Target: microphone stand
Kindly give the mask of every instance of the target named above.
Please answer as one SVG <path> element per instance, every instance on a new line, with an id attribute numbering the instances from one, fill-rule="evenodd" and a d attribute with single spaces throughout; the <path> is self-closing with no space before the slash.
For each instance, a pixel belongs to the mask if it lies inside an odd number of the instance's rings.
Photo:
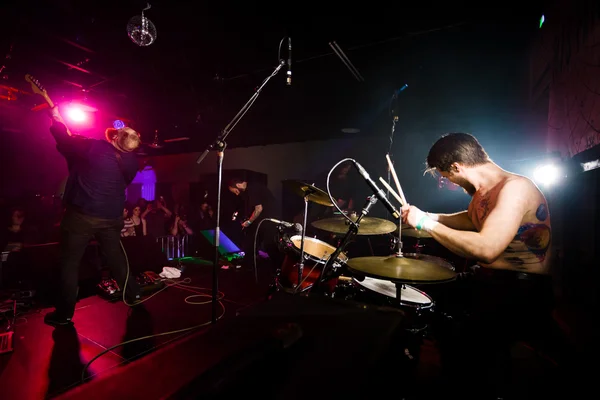
<path id="1" fill-rule="evenodd" d="M 340 254 L 344 249 L 353 235 L 357 234 L 362 218 L 367 215 L 371 207 L 377 202 L 377 198 L 375 194 L 367 198 L 365 205 L 357 219 L 354 223 L 350 223 L 348 230 L 340 244 L 336 249 L 331 255 L 324 266 L 320 275 L 316 282 L 315 281 L 314 287 L 317 288 L 326 280 L 326 274 L 333 264 L 338 258 Z"/>
<path id="2" fill-rule="evenodd" d="M 397 109 L 394 105 L 395 101 L 397 104 L 397 93 L 395 92 L 392 98 L 391 103 L 390 112 L 392 115 L 392 125 L 391 132 L 389 138 L 389 147 L 387 153 L 392 161 L 392 166 L 393 164 L 392 151 L 396 124 L 398 121 Z M 387 182 L 391 187 L 391 171 L 388 165 L 387 178 Z M 390 195 L 389 188 L 386 192 L 386 196 L 389 197 Z M 389 210 L 386 214 L 389 219 Z"/>
<path id="3" fill-rule="evenodd" d="M 217 137 L 215 141 L 197 158 L 196 163 L 199 164 L 204 160 L 210 151 L 217 150 L 217 173 L 218 177 L 217 192 L 217 199 L 216 222 L 214 241 L 214 260 L 212 278 L 212 322 L 214 325 L 217 321 L 218 285 L 218 277 L 220 253 L 219 254 L 220 238 L 221 191 L 222 187 L 222 176 L 224 153 L 227 146 L 225 139 L 239 122 L 256 100 L 267 82 L 278 73 L 285 64 L 285 60 L 280 60 L 279 64 L 270 75 L 262 83 L 249 100 L 234 117 L 230 122 Z"/>

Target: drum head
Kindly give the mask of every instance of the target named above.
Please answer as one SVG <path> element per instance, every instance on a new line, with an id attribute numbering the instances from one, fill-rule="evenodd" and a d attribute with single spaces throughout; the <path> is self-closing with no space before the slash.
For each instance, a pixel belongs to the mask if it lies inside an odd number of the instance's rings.
<path id="1" fill-rule="evenodd" d="M 367 289 L 392 298 L 396 299 L 396 286 L 393 282 L 367 277 L 362 282 L 354 279 L 356 283 Z M 401 290 L 401 303 L 403 304 L 428 305 L 432 303 L 432 299 L 428 295 L 409 285 L 404 285 Z"/>
<path id="2" fill-rule="evenodd" d="M 331 254 L 335 252 L 336 248 L 327 243 L 312 237 L 305 237 L 304 242 L 304 252 L 311 257 L 314 261 L 322 261 L 324 262 L 328 260 Z M 290 238 L 291 243 L 292 243 L 297 251 L 300 251 L 301 245 L 302 235 L 295 235 Z M 346 255 L 342 252 L 339 256 L 338 259 L 345 263 L 348 259 Z"/>

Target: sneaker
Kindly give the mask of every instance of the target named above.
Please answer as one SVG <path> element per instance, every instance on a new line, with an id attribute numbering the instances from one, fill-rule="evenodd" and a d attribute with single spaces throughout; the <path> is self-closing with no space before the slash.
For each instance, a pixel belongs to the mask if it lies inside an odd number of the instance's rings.
<path id="1" fill-rule="evenodd" d="M 52 312 L 47 313 L 44 318 L 44 323 L 51 326 L 66 326 L 71 325 L 73 324 L 71 318 L 66 318 L 59 315 L 56 311 L 52 311 Z"/>

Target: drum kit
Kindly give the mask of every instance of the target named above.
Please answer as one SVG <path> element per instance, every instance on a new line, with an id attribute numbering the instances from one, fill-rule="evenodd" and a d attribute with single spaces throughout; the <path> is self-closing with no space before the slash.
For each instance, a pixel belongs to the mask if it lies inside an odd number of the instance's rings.
<path id="1" fill-rule="evenodd" d="M 385 219 L 366 217 L 370 207 L 377 201 L 374 196 L 370 198 L 360 214 L 346 215 L 314 221 L 311 226 L 319 230 L 338 235 L 345 235 L 337 247 L 313 237 L 306 236 L 308 204 L 314 203 L 329 207 L 334 206 L 326 192 L 306 182 L 292 180 L 284 182 L 284 186 L 303 198 L 305 202 L 303 233 L 283 240 L 285 253 L 284 262 L 277 272 L 275 285 L 277 289 L 293 293 L 318 292 L 335 298 L 337 293 L 342 293 L 345 299 L 381 305 L 397 307 L 414 315 L 433 310 L 434 300 L 424 292 L 411 285 L 421 285 L 440 284 L 453 281 L 457 276 L 453 266 L 444 259 L 430 255 L 421 254 L 419 240 L 430 239 L 431 235 L 423 231 L 419 231 L 407 225 L 398 225 Z M 389 235 L 394 235 L 396 252 L 386 256 L 348 257 L 345 247 L 352 236 Z M 416 251 L 412 253 L 402 253 L 402 236 L 417 240 Z"/>

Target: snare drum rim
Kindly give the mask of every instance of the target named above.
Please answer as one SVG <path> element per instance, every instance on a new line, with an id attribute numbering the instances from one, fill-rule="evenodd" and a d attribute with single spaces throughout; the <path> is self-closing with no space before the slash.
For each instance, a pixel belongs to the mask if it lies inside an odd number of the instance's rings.
<path id="1" fill-rule="evenodd" d="M 434 302 L 433 298 L 426 293 L 410 285 L 404 284 L 402 285 L 406 288 L 409 288 L 421 294 L 429 300 L 429 303 L 417 303 L 400 299 L 399 306 L 409 307 L 417 310 L 433 308 Z M 361 284 L 362 283 L 353 277 L 353 283 L 358 286 L 359 289 L 366 290 L 374 293 L 378 295 L 383 296 L 393 301 L 397 301 L 396 296 L 392 297 L 374 290 Z M 374 280 L 385 281 L 381 279 L 373 278 L 369 278 Z M 393 282 L 389 281 L 385 282 L 389 282 L 393 284 Z"/>
<path id="2" fill-rule="evenodd" d="M 335 252 L 336 248 L 328 243 L 316 238 L 305 236 L 305 244 L 308 240 L 308 242 L 315 243 L 320 245 L 324 245 L 328 248 L 332 250 L 332 253 Z M 297 239 L 300 245 L 301 241 L 301 235 L 295 235 L 289 238 L 290 247 L 299 255 L 301 250 L 294 242 L 294 238 L 298 238 Z M 312 254 L 308 253 L 305 246 L 304 252 L 306 257 L 312 261 L 318 263 L 325 264 L 329 258 L 324 259 L 318 258 Z M 347 255 L 343 252 L 341 252 L 336 261 L 341 263 L 345 263 L 348 259 Z"/>

